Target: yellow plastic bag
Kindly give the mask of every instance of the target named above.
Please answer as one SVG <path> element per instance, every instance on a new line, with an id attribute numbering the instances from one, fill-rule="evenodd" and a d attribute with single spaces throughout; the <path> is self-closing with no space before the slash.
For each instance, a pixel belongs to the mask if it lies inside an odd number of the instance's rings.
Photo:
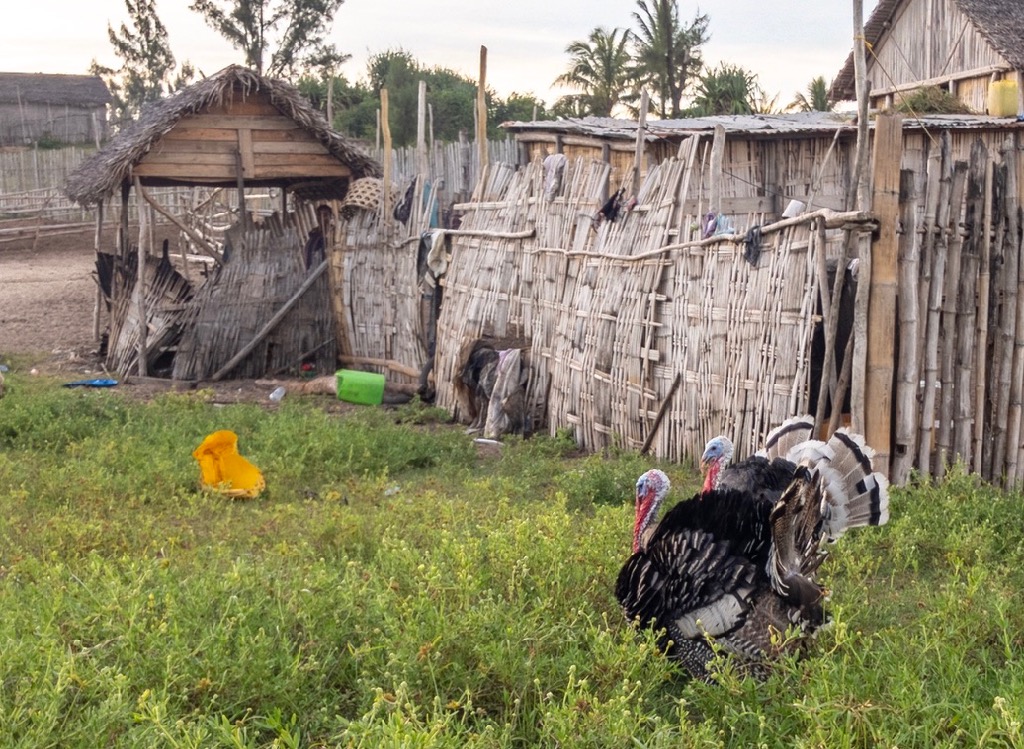
<path id="1" fill-rule="evenodd" d="M 260 494 L 265 487 L 265 480 L 259 469 L 239 454 L 237 448 L 238 439 L 236 434 L 229 430 L 219 430 L 206 437 L 200 446 L 193 451 L 193 457 L 198 461 L 201 471 L 201 481 L 203 488 L 221 493 L 227 496 L 239 498 L 254 498 Z"/>

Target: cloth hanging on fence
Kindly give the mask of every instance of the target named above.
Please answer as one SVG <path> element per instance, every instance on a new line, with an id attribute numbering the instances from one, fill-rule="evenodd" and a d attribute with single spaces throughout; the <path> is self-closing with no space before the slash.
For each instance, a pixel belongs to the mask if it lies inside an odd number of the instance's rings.
<path id="1" fill-rule="evenodd" d="M 598 220 L 602 218 L 609 221 L 615 221 L 619 214 L 621 209 L 625 188 L 619 188 L 614 195 L 610 197 L 598 212 Z"/>
<path id="2" fill-rule="evenodd" d="M 560 192 L 564 175 L 568 161 L 566 156 L 560 153 L 556 153 L 547 156 L 542 163 L 544 175 L 544 196 L 547 201 L 553 200 Z"/>
<path id="3" fill-rule="evenodd" d="M 744 252 L 743 256 L 746 261 L 756 268 L 760 257 L 762 248 L 762 232 L 760 226 L 753 226 L 746 234 L 744 240 Z"/>
<path id="4" fill-rule="evenodd" d="M 395 219 L 403 223 L 407 222 L 411 214 L 411 210 L 417 179 L 413 178 L 407 188 L 403 198 L 395 206 L 393 213 Z"/>

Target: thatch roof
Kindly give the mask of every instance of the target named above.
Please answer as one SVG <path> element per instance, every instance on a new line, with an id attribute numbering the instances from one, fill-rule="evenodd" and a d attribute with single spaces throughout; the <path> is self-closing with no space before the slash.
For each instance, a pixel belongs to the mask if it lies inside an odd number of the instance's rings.
<path id="1" fill-rule="evenodd" d="M 0 104 L 17 104 L 22 103 L 63 105 L 87 107 L 99 107 L 111 102 L 111 96 L 103 80 L 97 76 L 31 73 L 0 72 Z"/>
<path id="2" fill-rule="evenodd" d="M 71 200 L 83 205 L 95 204 L 111 195 L 130 177 L 132 168 L 162 136 L 171 131 L 182 118 L 199 112 L 209 106 L 219 105 L 239 96 L 243 98 L 261 91 L 269 93 L 271 101 L 280 112 L 316 138 L 331 154 L 351 169 L 354 179 L 365 176 L 380 176 L 382 171 L 378 162 L 360 150 L 354 142 L 331 129 L 322 113 L 314 109 L 294 86 L 286 82 L 263 77 L 242 66 L 230 66 L 215 74 L 145 108 L 138 119 L 82 164 L 65 181 L 64 191 Z"/>
<path id="3" fill-rule="evenodd" d="M 954 0 L 955 4 L 967 17 L 978 31 L 1012 67 L 1024 70 L 1024 13 L 1022 13 L 1020 0 Z M 899 9 L 908 0 L 880 0 L 864 26 L 864 37 L 868 44 L 875 45 L 889 28 Z M 852 50 L 839 73 L 833 81 L 829 94 L 833 100 L 847 100 L 855 98 L 855 84 L 853 55 Z M 922 33 L 933 33 L 933 30 L 922 29 Z"/>

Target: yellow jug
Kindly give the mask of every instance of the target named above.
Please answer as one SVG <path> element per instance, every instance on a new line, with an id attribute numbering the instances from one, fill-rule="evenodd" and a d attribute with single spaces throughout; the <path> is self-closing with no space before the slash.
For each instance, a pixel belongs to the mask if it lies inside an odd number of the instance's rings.
<path id="1" fill-rule="evenodd" d="M 206 437 L 200 446 L 193 451 L 193 457 L 198 461 L 201 471 L 201 483 L 203 488 L 238 498 L 253 498 L 259 495 L 265 487 L 265 480 L 259 469 L 239 454 L 237 448 L 238 439 L 236 434 L 229 430 L 219 430 Z"/>

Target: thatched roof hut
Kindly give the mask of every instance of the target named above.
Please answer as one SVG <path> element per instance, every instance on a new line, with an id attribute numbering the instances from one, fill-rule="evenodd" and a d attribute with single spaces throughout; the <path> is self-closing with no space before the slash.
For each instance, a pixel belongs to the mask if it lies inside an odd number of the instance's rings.
<path id="1" fill-rule="evenodd" d="M 138 177 L 144 186 L 188 185 L 235 186 L 242 180 L 247 187 L 274 186 L 297 191 L 312 199 L 342 198 L 350 180 L 382 173 L 378 163 L 359 149 L 353 141 L 333 131 L 325 119 L 291 84 L 259 75 L 243 67 L 231 66 L 146 108 L 139 119 L 84 163 L 68 178 L 64 189 L 69 198 L 83 205 L 96 205 Z"/>
<path id="2" fill-rule="evenodd" d="M 8 72 L 0 72 L 0 145 L 25 144 L 47 136 L 69 143 L 88 142 L 104 138 L 106 134 L 106 107 L 112 98 L 103 80 L 96 76 Z"/>

